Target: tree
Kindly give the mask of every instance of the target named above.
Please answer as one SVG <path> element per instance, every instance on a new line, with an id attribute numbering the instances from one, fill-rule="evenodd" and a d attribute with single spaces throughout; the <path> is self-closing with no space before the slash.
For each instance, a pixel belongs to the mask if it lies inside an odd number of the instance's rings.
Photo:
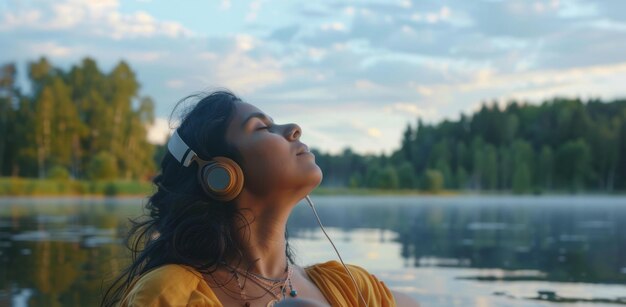
<path id="1" fill-rule="evenodd" d="M 482 153 L 482 160 L 480 164 L 481 170 L 482 178 L 481 182 L 484 182 L 484 187 L 490 190 L 495 190 L 497 186 L 498 179 L 497 162 L 497 156 L 495 147 L 492 144 L 486 145 Z"/>
<path id="2" fill-rule="evenodd" d="M 17 125 L 16 120 L 16 116 L 13 104 L 19 99 L 17 89 L 15 85 L 16 68 L 14 63 L 10 63 L 0 67 L 0 176 L 1 176 L 9 172 L 10 166 L 10 160 L 14 154 L 12 149 L 15 145 L 15 131 L 10 131 Z"/>
<path id="3" fill-rule="evenodd" d="M 108 77 L 109 83 L 112 91 L 110 96 L 109 105 L 112 111 L 112 115 L 110 129 L 107 129 L 106 134 L 108 138 L 110 152 L 115 156 L 122 169 L 127 170 L 130 162 L 129 159 L 134 159 L 126 153 L 127 146 L 130 138 L 130 133 L 137 129 L 136 123 L 128 120 L 131 116 L 132 108 L 132 99 L 136 97 L 139 85 L 135 78 L 135 74 L 127 64 L 122 61 L 116 65 Z M 124 175 L 128 177 L 133 173 L 125 170 Z"/>
<path id="4" fill-rule="evenodd" d="M 109 180 L 117 178 L 118 174 L 118 164 L 115 157 L 111 153 L 105 152 L 100 152 L 91 158 L 90 162 L 87 168 L 87 175 L 89 179 L 96 180 Z"/>
<path id="5" fill-rule="evenodd" d="M 44 87 L 40 96 L 35 102 L 35 122 L 33 126 L 34 127 L 37 150 L 38 172 L 39 178 L 44 178 L 45 176 L 46 165 L 50 157 L 52 133 L 52 126 L 54 103 L 52 89 L 49 87 Z"/>
<path id="6" fill-rule="evenodd" d="M 511 188 L 512 184 L 513 172 L 514 168 L 513 153 L 512 155 L 511 145 L 505 145 L 498 148 L 498 177 L 499 181 L 498 188 L 501 190 L 506 190 Z"/>
<path id="7" fill-rule="evenodd" d="M 146 173 L 155 170 L 154 161 L 151 154 L 154 150 L 153 145 L 148 143 L 146 139 L 147 130 L 146 126 L 153 123 L 154 119 L 153 110 L 155 105 L 150 97 L 145 97 L 140 100 L 140 105 L 137 111 L 129 113 L 127 120 L 128 124 L 125 133 L 125 154 L 118 158 L 125 172 L 124 177 L 128 179 L 131 178 L 137 178 Z"/>
<path id="8" fill-rule="evenodd" d="M 524 191 L 528 191 L 532 185 L 531 179 L 533 178 L 531 167 L 534 163 L 534 153 L 531 145 L 528 141 L 518 139 L 513 142 L 511 149 L 513 161 L 513 179 L 512 186 L 513 190 L 519 192 Z"/>
<path id="9" fill-rule="evenodd" d="M 517 164 L 514 169 L 512 186 L 513 192 L 519 194 L 524 193 L 529 191 L 531 186 L 531 178 L 529 168 L 527 164 Z"/>
<path id="10" fill-rule="evenodd" d="M 403 156 L 403 158 L 407 161 L 411 161 L 411 159 L 413 155 L 413 151 L 412 149 L 414 141 L 414 132 L 410 124 L 407 124 L 407 127 L 406 127 L 402 138 L 400 151 L 402 152 Z"/>
<path id="11" fill-rule="evenodd" d="M 15 145 L 14 163 L 20 171 L 27 175 L 37 175 L 42 178 L 46 176 L 47 169 L 51 166 L 59 166 L 70 170 L 72 177 L 79 178 L 87 176 L 86 170 L 96 154 L 106 152 L 112 155 L 117 164 L 116 168 L 125 178 L 145 178 L 154 172 L 154 146 L 147 141 L 147 128 L 154 120 L 154 102 L 148 96 L 138 98 L 139 85 L 131 68 L 126 63 L 120 62 L 108 76 L 102 73 L 93 59 L 85 58 L 80 66 L 73 66 L 69 73 L 52 66 L 44 57 L 35 62 L 29 63 L 28 73 L 33 91 L 31 96 L 20 98 L 13 115 L 15 119 L 14 127 L 16 138 L 22 142 Z M 6 168 L 7 163 L 0 162 L 0 172 Z M 33 174 L 30 161 L 35 161 L 35 170 Z"/>
<path id="12" fill-rule="evenodd" d="M 479 111 L 468 117 L 463 114 L 458 122 L 446 120 L 434 125 L 427 125 L 419 118 L 415 127 L 408 125 L 403 132 L 400 148 L 386 157 L 352 155 L 350 159 L 345 159 L 345 155 L 336 156 L 326 155 L 317 160 L 324 173 L 326 181 L 334 177 L 338 184 L 348 184 L 355 173 L 359 174 L 363 185 L 379 186 L 373 178 L 381 178 L 376 174 L 389 164 L 395 168 L 400 181 L 400 187 L 406 187 L 404 178 L 411 178 L 407 166 L 412 167 L 414 176 L 421 179 L 418 186 L 423 187 L 426 170 L 437 170 L 443 177 L 444 187 L 478 189 L 528 191 L 539 189 L 571 188 L 574 173 L 578 174 L 575 186 L 603 190 L 626 189 L 626 106 L 626 99 L 609 102 L 591 101 L 584 103 L 579 99 L 560 98 L 556 97 L 539 105 L 512 101 L 503 110 L 498 102 L 483 105 Z M 560 160 L 569 151 L 562 148 L 564 143 L 583 140 L 590 151 L 587 166 L 573 172 L 572 161 Z M 359 161 L 358 167 L 351 161 Z"/>
<path id="13" fill-rule="evenodd" d="M 399 187 L 405 189 L 411 189 L 416 187 L 416 177 L 413 168 L 409 162 L 405 162 L 398 168 L 397 172 L 399 184 Z"/>
<path id="14" fill-rule="evenodd" d="M 438 171 L 436 170 L 427 170 L 424 175 L 424 182 L 423 187 L 428 191 L 432 193 L 438 193 L 442 190 L 444 181 L 443 175 Z"/>
<path id="15" fill-rule="evenodd" d="M 479 190 L 482 189 L 483 183 L 483 173 L 485 169 L 484 165 L 484 154 L 483 149 L 485 145 L 483 139 L 480 137 L 474 137 L 471 143 L 472 162 L 471 173 L 471 186 Z"/>
<path id="16" fill-rule="evenodd" d="M 616 146 L 618 149 L 618 159 L 616 162 L 615 180 L 616 184 L 615 185 L 617 188 L 626 189 L 626 109 L 625 107 L 621 114 L 621 124 L 619 129 L 618 140 Z"/>
<path id="17" fill-rule="evenodd" d="M 552 189 L 553 181 L 554 165 L 554 161 L 552 149 L 548 145 L 544 145 L 541 150 L 539 157 L 538 168 L 536 172 L 538 185 L 546 189 Z"/>
<path id="18" fill-rule="evenodd" d="M 467 172 L 463 167 L 458 167 L 456 173 L 455 178 L 456 185 L 455 187 L 459 189 L 465 189 L 467 186 L 468 177 Z"/>
<path id="19" fill-rule="evenodd" d="M 591 160 L 593 172 L 598 188 L 609 191 L 613 189 L 616 167 L 618 156 L 618 146 L 616 146 L 619 134 L 620 122 L 619 118 L 614 118 L 602 117 L 603 120 L 599 122 L 590 129 L 587 141 L 590 146 L 592 158 Z"/>
<path id="20" fill-rule="evenodd" d="M 369 167 L 365 176 L 365 186 L 370 188 L 374 188 L 379 187 L 379 180 L 381 176 L 381 171 L 380 167 L 376 165 L 373 165 Z"/>
<path id="21" fill-rule="evenodd" d="M 387 189 L 397 189 L 399 186 L 399 182 L 398 175 L 394 167 L 390 165 L 389 165 L 382 169 L 382 170 L 380 174 L 380 177 L 378 181 L 378 188 Z"/>
<path id="22" fill-rule="evenodd" d="M 589 174 L 590 166 L 590 149 L 587 143 L 581 139 L 567 142 L 559 147 L 556 156 L 556 160 L 555 167 L 562 186 L 568 188 L 572 191 L 577 191 L 581 189 Z"/>
<path id="23" fill-rule="evenodd" d="M 79 145 L 79 133 L 81 129 L 81 124 L 75 104 L 71 101 L 71 92 L 69 88 L 59 76 L 53 76 L 50 81 L 50 89 L 52 96 L 52 104 L 53 106 L 51 122 L 52 125 L 51 130 L 52 140 L 50 147 L 51 163 L 55 165 L 59 165 L 72 170 L 73 175 L 77 175 L 78 163 L 81 158 L 81 151 Z"/>

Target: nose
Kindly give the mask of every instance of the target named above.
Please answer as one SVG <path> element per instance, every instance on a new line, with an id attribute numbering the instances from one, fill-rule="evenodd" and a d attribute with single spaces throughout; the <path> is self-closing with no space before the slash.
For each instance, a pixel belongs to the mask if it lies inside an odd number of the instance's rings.
<path id="1" fill-rule="evenodd" d="M 285 137 L 290 141 L 299 139 L 302 133 L 302 130 L 300 126 L 294 123 L 290 124 L 288 124 L 285 130 Z"/>

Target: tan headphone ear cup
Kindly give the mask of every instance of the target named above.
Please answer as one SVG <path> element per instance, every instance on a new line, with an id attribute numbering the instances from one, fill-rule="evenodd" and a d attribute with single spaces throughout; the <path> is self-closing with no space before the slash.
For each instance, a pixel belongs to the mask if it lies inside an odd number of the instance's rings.
<path id="1" fill-rule="evenodd" d="M 220 201 L 231 201 L 239 195 L 243 187 L 244 179 L 243 172 L 237 163 L 231 159 L 224 157 L 213 157 L 210 162 L 201 169 L 199 173 L 201 185 L 207 194 L 214 199 Z"/>

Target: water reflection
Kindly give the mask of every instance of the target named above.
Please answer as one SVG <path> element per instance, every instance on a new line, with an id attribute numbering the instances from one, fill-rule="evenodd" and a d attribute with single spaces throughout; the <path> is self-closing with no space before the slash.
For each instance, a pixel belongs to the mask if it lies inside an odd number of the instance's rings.
<path id="1" fill-rule="evenodd" d="M 438 198 L 339 198 L 319 199 L 318 212 L 327 226 L 349 230 L 358 227 L 372 227 L 397 232 L 397 240 L 401 245 L 401 254 L 405 266 L 446 266 L 482 268 L 500 268 L 510 270 L 536 270 L 546 273 L 540 276 L 530 276 L 529 279 L 543 279 L 552 281 L 626 283 L 626 248 L 626 199 L 614 197 L 544 197 L 540 198 L 524 197 L 488 197 Z M 296 231 L 316 228 L 308 210 L 303 205 L 294 212 L 289 228 Z M 526 278 L 518 276 L 504 276 L 499 279 L 519 280 Z"/>
<path id="2" fill-rule="evenodd" d="M 549 286 L 563 295 L 578 285 L 563 282 L 626 283 L 626 199 L 610 197 L 543 198 L 521 197 L 456 197 L 442 198 L 388 197 L 314 197 L 321 218 L 346 261 L 364 266 L 386 280 L 391 286 L 411 292 L 423 302 L 439 305 L 514 305 L 509 297 L 525 298 Z M 91 200 L 69 199 L 0 199 L 0 305 L 29 306 L 93 306 L 99 303 L 103 285 L 125 265 L 126 253 L 120 243 L 127 226 L 127 218 L 140 215 L 143 199 Z M 307 264 L 337 258 L 321 233 L 308 206 L 302 205 L 295 209 L 289 222 L 290 237 L 300 263 Z M 593 293 L 612 295 L 625 289 L 598 283 Z M 478 281 L 498 281 L 499 289 L 492 284 Z M 505 293 L 501 296 L 493 295 L 494 291 Z M 525 301 L 526 307 L 537 303 Z M 533 282 L 512 282 L 521 280 Z"/>
<path id="3" fill-rule="evenodd" d="M 3 200 L 0 204 L 0 305 L 29 306 L 95 306 L 99 304 L 103 278 L 120 270 L 125 252 L 119 242 L 120 234 L 124 233 L 126 217 L 138 214 L 140 211 L 136 199 L 122 206 L 119 202 L 67 200 L 31 200 L 27 202 L 23 200 L 9 201 Z"/>

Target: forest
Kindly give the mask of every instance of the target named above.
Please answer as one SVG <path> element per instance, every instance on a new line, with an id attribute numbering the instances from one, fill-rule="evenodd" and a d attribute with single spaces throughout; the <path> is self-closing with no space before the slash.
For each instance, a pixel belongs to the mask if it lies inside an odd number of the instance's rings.
<path id="1" fill-rule="evenodd" d="M 538 103 L 523 101 L 485 101 L 475 114 L 462 114 L 458 120 L 447 120 L 434 124 L 426 124 L 418 118 L 397 134 L 402 135 L 398 149 L 387 155 L 361 155 L 348 148 L 337 156 L 315 150 L 316 160 L 324 174 L 323 187 L 358 188 L 389 190 L 424 190 L 432 192 L 447 190 L 524 193 L 595 191 L 603 193 L 626 190 L 626 100 L 603 101 L 599 99 L 555 98 Z M 150 180 L 165 150 L 163 145 L 150 144 L 147 140 L 147 128 L 154 120 L 154 103 L 151 98 L 140 94 L 140 84 L 130 66 L 122 60 L 108 72 L 102 72 L 94 59 L 88 58 L 66 70 L 54 66 L 44 57 L 27 65 L 27 73 L 30 90 L 26 92 L 18 86 L 16 64 L 3 64 L 0 71 L 0 177 L 15 177 L 101 180 L 105 179 Z"/>
<path id="2" fill-rule="evenodd" d="M 483 104 L 479 111 L 469 116 L 462 114 L 459 120 L 445 120 L 436 124 L 429 125 L 420 120 L 406 126 L 399 149 L 388 155 L 361 156 L 346 148 L 341 155 L 335 156 L 317 152 L 317 161 L 324 172 L 324 185 L 390 189 L 461 190 L 524 193 L 595 191 L 603 193 L 626 190 L 626 99 L 607 102 L 597 99 L 584 102 L 579 99 L 554 98 L 538 104 L 512 101 L 503 104 L 498 101 Z"/>
<path id="3" fill-rule="evenodd" d="M 78 65 L 73 66 L 67 71 L 54 67 L 45 57 L 27 65 L 30 90 L 28 94 L 17 86 L 17 66 L 13 63 L 2 65 L 0 73 L 0 176 L 49 178 L 96 179 L 149 179 L 155 172 L 154 154 L 155 146 L 147 142 L 147 127 L 154 119 L 154 102 L 149 96 L 139 96 L 140 85 L 129 65 L 121 60 L 109 73 L 102 72 L 94 59 L 86 58 Z"/>

